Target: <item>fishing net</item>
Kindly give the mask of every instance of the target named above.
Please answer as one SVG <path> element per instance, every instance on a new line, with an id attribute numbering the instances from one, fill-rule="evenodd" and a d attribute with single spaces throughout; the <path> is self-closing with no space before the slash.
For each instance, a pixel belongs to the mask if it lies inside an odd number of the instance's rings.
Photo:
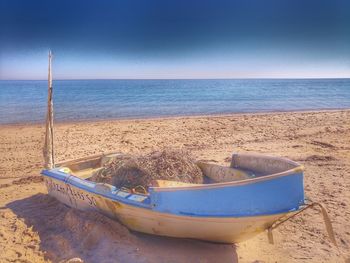
<path id="1" fill-rule="evenodd" d="M 133 156 L 129 155 L 117 156 L 111 160 L 104 164 L 103 168 L 95 173 L 90 180 L 97 182 L 103 182 L 119 187 L 134 188 L 140 186 L 146 188 L 151 185 L 154 184 L 155 180 L 165 180 L 182 182 L 187 183 L 203 183 L 203 175 L 201 169 L 196 164 L 193 158 L 187 151 L 181 150 L 166 149 L 161 151 L 155 151 L 143 156 Z"/>

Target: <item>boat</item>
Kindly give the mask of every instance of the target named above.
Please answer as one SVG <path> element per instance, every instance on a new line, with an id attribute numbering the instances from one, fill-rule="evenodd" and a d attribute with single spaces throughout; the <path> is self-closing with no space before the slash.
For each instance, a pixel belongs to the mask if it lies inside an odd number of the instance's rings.
<path id="1" fill-rule="evenodd" d="M 157 181 L 157 185 L 149 187 L 146 192 L 131 191 L 124 188 L 120 188 L 104 183 L 97 183 L 88 180 L 96 171 L 103 168 L 104 163 L 123 154 L 119 153 L 111 153 L 60 163 L 55 168 L 42 171 L 49 194 L 68 206 L 82 210 L 91 210 L 99 212 L 111 218 L 116 219 L 132 230 L 145 233 L 164 236 L 196 239 L 224 243 L 234 243 L 243 241 L 269 228 L 273 223 L 287 215 L 298 211 L 304 204 L 303 175 L 303 167 L 299 164 L 288 159 L 256 154 L 233 154 L 230 166 L 225 166 L 204 162 L 197 162 L 204 175 L 215 183 L 201 184 L 190 184 L 161 180 Z"/>
<path id="2" fill-rule="evenodd" d="M 196 161 L 206 179 L 206 183 L 198 184 L 193 184 L 163 180 L 158 180 L 147 188 L 136 189 L 118 188 L 112 185 L 104 183 L 97 183 L 89 179 L 107 163 L 115 158 L 123 157 L 123 153 L 116 152 L 97 155 L 55 164 L 53 136 L 53 111 L 51 61 L 52 56 L 50 51 L 49 60 L 48 109 L 47 114 L 45 144 L 44 148 L 45 168 L 42 173 L 49 194 L 68 206 L 85 211 L 96 211 L 119 221 L 131 230 L 150 234 L 170 237 L 195 239 L 223 243 L 237 243 L 248 239 L 268 229 L 269 242 L 273 242 L 272 229 L 308 208 L 313 207 L 319 203 L 306 204 L 304 195 L 303 175 L 303 166 L 289 159 L 258 154 L 246 153 L 233 153 L 230 165 L 225 166 L 203 161 Z M 334 234 L 326 210 L 320 205 L 331 241 L 335 243 Z"/>

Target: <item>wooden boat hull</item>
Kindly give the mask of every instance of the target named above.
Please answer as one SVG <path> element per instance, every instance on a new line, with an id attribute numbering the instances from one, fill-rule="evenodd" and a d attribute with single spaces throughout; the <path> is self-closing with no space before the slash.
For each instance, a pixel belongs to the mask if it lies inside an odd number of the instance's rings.
<path id="1" fill-rule="evenodd" d="M 82 210 L 87 210 L 100 212 L 111 218 L 119 220 L 127 227 L 132 230 L 145 233 L 171 237 L 196 239 L 215 242 L 226 243 L 235 243 L 243 241 L 250 238 L 263 231 L 287 213 L 260 216 L 238 217 L 205 217 L 176 215 L 154 211 L 146 208 L 137 207 L 110 199 L 99 194 L 88 192 L 77 187 L 54 178 L 45 177 L 45 181 L 49 194 L 61 202 L 71 207 Z"/>

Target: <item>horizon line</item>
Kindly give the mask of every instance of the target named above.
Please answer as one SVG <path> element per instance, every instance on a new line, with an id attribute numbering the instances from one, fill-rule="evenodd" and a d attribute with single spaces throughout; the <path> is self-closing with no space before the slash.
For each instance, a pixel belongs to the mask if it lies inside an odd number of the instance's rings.
<path id="1" fill-rule="evenodd" d="M 62 81 L 71 80 L 75 81 L 76 80 L 255 80 L 253 79 L 260 80 L 264 79 L 268 80 L 279 79 L 288 80 L 292 80 L 297 79 L 295 80 L 308 79 L 350 79 L 350 76 L 346 77 L 253 77 L 233 78 L 229 78 L 231 77 L 225 78 L 61 78 L 53 79 L 53 81 L 58 80 Z M 47 79 L 0 79 L 0 81 L 47 81 Z"/>

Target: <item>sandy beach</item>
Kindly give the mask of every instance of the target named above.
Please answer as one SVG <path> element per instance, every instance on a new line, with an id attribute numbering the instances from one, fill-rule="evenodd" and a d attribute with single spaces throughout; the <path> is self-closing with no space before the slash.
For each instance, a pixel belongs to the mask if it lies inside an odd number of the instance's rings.
<path id="1" fill-rule="evenodd" d="M 134 154 L 148 152 L 166 147 L 181 148 L 188 150 L 197 158 L 228 165 L 232 152 L 255 152 L 287 157 L 305 165 L 305 193 L 309 199 L 323 203 L 330 215 L 338 244 L 338 248 L 330 242 L 326 232 L 321 213 L 317 211 L 310 210 L 284 224 L 274 231 L 275 245 L 270 245 L 265 232 L 248 241 L 233 245 L 224 245 L 195 241 L 150 236 L 131 232 L 119 223 L 98 214 L 83 212 L 68 208 L 47 195 L 45 187 L 39 175 L 43 165 L 42 150 L 44 138 L 44 126 L 40 124 L 12 125 L 0 125 L 0 262 L 64 262 L 68 259 L 79 258 L 85 262 L 350 262 L 350 110 L 330 111 L 224 115 L 226 116 L 180 117 L 158 119 L 124 120 L 68 123 L 59 123 L 55 125 L 55 144 L 57 161 L 81 157 L 105 152 L 118 151 Z"/>

